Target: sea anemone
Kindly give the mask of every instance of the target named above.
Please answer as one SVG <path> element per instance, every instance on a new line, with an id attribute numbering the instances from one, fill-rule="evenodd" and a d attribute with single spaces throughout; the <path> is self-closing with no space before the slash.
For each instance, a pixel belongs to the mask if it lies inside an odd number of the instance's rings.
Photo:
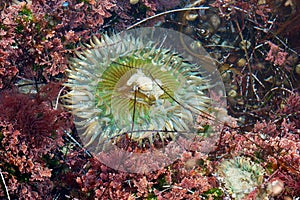
<path id="1" fill-rule="evenodd" d="M 265 172 L 264 168 L 260 165 L 251 161 L 250 159 L 242 156 L 239 156 L 232 159 L 226 160 L 222 162 L 218 168 L 218 174 L 222 179 L 228 192 L 232 195 L 233 198 L 238 200 L 240 199 L 244 199 L 245 197 L 263 184 L 263 179 Z M 257 192 L 256 194 L 262 196 L 267 195 L 262 193 Z M 258 199 L 263 199 L 262 197 Z"/>
<path id="2" fill-rule="evenodd" d="M 208 78 L 208 71 L 199 65 L 200 56 L 204 57 L 202 48 L 196 49 L 193 40 L 189 41 L 180 33 L 160 28 L 140 28 L 140 29 L 124 32 L 110 36 L 104 34 L 100 39 L 93 37 L 89 44 L 83 45 L 81 51 L 76 52 L 77 58 L 72 58 L 70 62 L 70 68 L 66 85 L 70 88 L 70 92 L 66 95 L 67 108 L 71 109 L 75 117 L 76 124 L 83 142 L 90 151 L 97 153 L 103 150 L 108 141 L 116 141 L 125 134 L 132 140 L 142 144 L 147 141 L 151 146 L 158 137 L 163 142 L 169 138 L 174 140 L 178 134 L 196 133 L 196 117 L 204 113 L 212 113 L 216 102 L 209 97 L 209 90 L 218 84 L 211 83 L 212 77 Z M 188 51 L 184 51 L 183 43 L 193 46 Z M 191 55 L 190 51 L 196 52 L 199 58 Z M 213 64 L 209 63 L 209 71 Z M 173 45 L 177 42 L 182 45 Z M 207 116 L 213 117 L 209 114 Z"/>

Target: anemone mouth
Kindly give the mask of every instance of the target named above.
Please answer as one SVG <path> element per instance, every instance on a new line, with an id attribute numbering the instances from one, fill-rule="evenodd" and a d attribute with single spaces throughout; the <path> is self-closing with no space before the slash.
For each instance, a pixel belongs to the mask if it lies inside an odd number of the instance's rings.
<path id="1" fill-rule="evenodd" d="M 142 28 L 110 36 L 104 35 L 100 40 L 94 37 L 89 44 L 86 44 L 82 51 L 76 52 L 77 58 L 71 59 L 68 80 L 66 84 L 71 90 L 66 97 L 68 103 L 66 107 L 70 108 L 75 116 L 75 122 L 80 133 L 81 139 L 87 149 L 98 155 L 104 152 L 111 152 L 111 148 L 120 151 L 120 146 L 116 147 L 116 143 L 126 134 L 130 139 L 141 145 L 147 140 L 150 146 L 159 138 L 162 142 L 170 140 L 174 141 L 179 136 L 186 135 L 190 138 L 199 131 L 196 127 L 198 116 L 204 113 L 212 120 L 216 120 L 215 109 L 223 106 L 224 102 L 218 102 L 209 96 L 214 87 L 214 95 L 224 96 L 224 89 L 219 76 L 207 54 L 202 48 L 187 48 L 181 45 L 195 43 L 192 39 L 173 31 L 160 28 Z"/>

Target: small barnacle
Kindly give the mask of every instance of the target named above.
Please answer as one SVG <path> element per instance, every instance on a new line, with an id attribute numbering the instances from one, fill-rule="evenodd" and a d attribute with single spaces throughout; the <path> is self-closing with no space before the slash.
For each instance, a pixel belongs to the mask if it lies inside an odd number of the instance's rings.
<path id="1" fill-rule="evenodd" d="M 138 0 L 130 0 L 130 4 L 134 5 L 138 3 L 140 1 Z"/>
<path id="2" fill-rule="evenodd" d="M 197 13 L 193 13 L 187 12 L 189 13 L 185 14 L 185 19 L 188 21 L 195 21 L 198 16 L 198 14 Z"/>
<path id="3" fill-rule="evenodd" d="M 251 42 L 247 40 L 242 40 L 239 45 L 242 50 L 248 50 L 251 46 Z"/>
<path id="4" fill-rule="evenodd" d="M 238 59 L 238 61 L 236 63 L 237 66 L 240 67 L 244 67 L 245 66 L 247 62 L 245 58 L 242 58 Z"/>
<path id="5" fill-rule="evenodd" d="M 236 90 L 232 89 L 228 92 L 228 96 L 234 98 L 238 95 L 237 94 Z"/>
<path id="6" fill-rule="evenodd" d="M 267 190 L 270 195 L 274 197 L 274 196 L 278 196 L 284 189 L 284 182 L 282 180 L 275 178 L 274 178 L 270 180 L 267 186 Z"/>
<path id="7" fill-rule="evenodd" d="M 212 34 L 212 30 L 206 27 L 202 27 L 196 30 L 198 31 L 197 34 L 202 37 L 207 38 Z"/>
<path id="8" fill-rule="evenodd" d="M 181 46 L 172 49 L 172 45 L 179 40 L 177 35 L 173 33 L 166 35 L 165 30 L 161 28 L 145 28 L 116 34 L 111 36 L 103 35 L 101 39 L 93 37 L 90 44 L 86 44 L 80 52 L 76 52 L 77 57 L 70 60 L 70 68 L 66 85 L 71 90 L 65 97 L 66 107 L 71 109 L 75 117 L 75 122 L 81 138 L 86 147 L 91 151 L 97 154 L 105 149 L 105 144 L 112 140 L 112 144 L 116 144 L 126 133 L 132 141 L 136 141 L 141 145 L 145 140 L 152 145 L 158 137 L 163 142 L 169 138 L 174 139 L 178 133 L 196 133 L 195 127 L 197 116 L 203 112 L 212 113 L 216 104 L 209 96 L 209 90 L 219 83 L 213 84 L 207 76 L 199 66 L 193 59 L 188 60 L 182 52 L 176 52 Z M 217 94 L 223 95 L 224 91 L 221 84 Z"/>
<path id="9" fill-rule="evenodd" d="M 261 186 L 263 182 L 263 178 L 265 171 L 262 166 L 251 161 L 248 158 L 240 156 L 242 157 L 235 157 L 235 158 L 223 161 L 218 168 L 218 174 L 222 179 L 225 185 L 226 190 L 236 199 L 243 199 L 258 187 Z"/>

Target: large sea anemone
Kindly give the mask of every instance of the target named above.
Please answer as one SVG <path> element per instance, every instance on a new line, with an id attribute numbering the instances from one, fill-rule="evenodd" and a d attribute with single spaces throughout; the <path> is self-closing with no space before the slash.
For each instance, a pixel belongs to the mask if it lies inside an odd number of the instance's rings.
<path id="1" fill-rule="evenodd" d="M 143 28 L 112 35 L 103 35 L 100 39 L 93 37 L 89 44 L 82 45 L 81 51 L 76 52 L 77 57 L 71 59 L 67 85 L 71 90 L 66 96 L 68 105 L 65 106 L 72 110 L 82 141 L 89 150 L 97 154 L 105 149 L 105 144 L 114 144 L 124 135 L 141 145 L 146 142 L 151 145 L 158 139 L 163 142 L 169 139 L 175 140 L 178 135 L 197 133 L 196 123 L 197 117 L 205 112 L 207 117 L 213 119 L 214 108 L 218 103 L 210 98 L 209 93 L 211 89 L 217 86 L 214 96 L 223 96 L 223 89 L 222 84 L 218 85 L 220 81 L 216 81 L 213 63 L 208 59 L 205 51 L 193 40 L 179 33 L 161 28 Z"/>

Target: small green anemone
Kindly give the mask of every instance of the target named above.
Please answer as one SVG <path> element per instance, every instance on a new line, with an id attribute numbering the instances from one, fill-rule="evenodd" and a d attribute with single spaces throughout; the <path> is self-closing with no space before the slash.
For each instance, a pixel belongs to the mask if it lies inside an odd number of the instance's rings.
<path id="1" fill-rule="evenodd" d="M 218 173 L 223 179 L 224 184 L 225 182 L 225 187 L 230 194 L 231 194 L 233 198 L 238 200 L 243 199 L 254 190 L 259 187 L 263 184 L 263 179 L 265 172 L 264 168 L 260 165 L 249 160 L 251 159 L 241 156 L 240 158 L 239 156 L 232 159 L 226 160 L 222 162 L 218 168 Z M 263 194 L 259 194 L 257 191 L 257 195 L 265 195 Z"/>
<path id="2" fill-rule="evenodd" d="M 70 108 L 75 116 L 75 122 L 80 132 L 80 136 L 85 146 L 97 153 L 102 150 L 104 142 L 128 133 L 132 140 L 139 141 L 147 139 L 151 144 L 157 134 L 161 140 L 168 138 L 174 139 L 177 133 L 186 133 L 195 132 L 196 117 L 203 112 L 209 112 L 212 108 L 213 101 L 207 95 L 208 89 L 212 87 L 207 77 L 201 74 L 199 66 L 172 49 L 164 46 L 163 38 L 160 43 L 152 41 L 146 33 L 149 29 L 143 29 L 135 33 L 127 32 L 109 36 L 104 34 L 100 39 L 93 37 L 89 44 L 85 44 L 80 52 L 76 52 L 77 57 L 71 59 L 66 86 L 70 87 L 70 92 L 66 95 L 68 105 L 65 106 Z"/>

